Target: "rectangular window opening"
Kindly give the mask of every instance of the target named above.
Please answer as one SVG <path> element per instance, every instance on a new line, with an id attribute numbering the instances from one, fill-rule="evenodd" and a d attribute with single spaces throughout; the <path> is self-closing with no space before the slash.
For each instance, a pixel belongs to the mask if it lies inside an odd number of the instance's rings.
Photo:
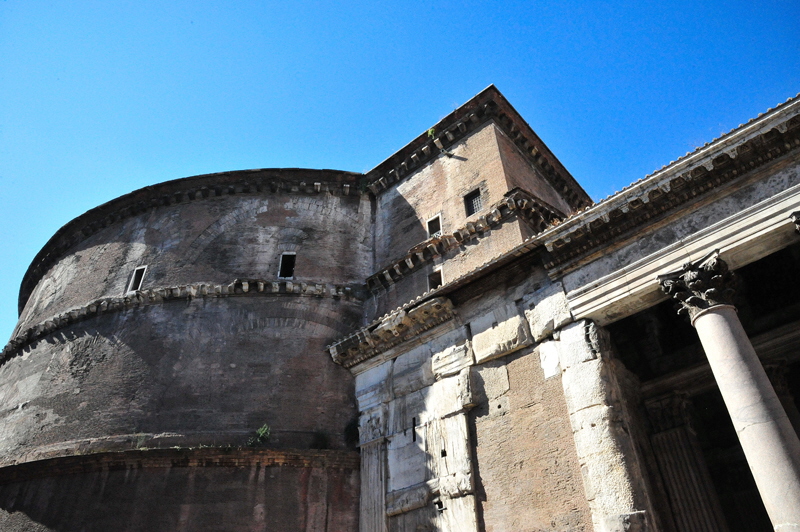
<path id="1" fill-rule="evenodd" d="M 442 275 L 441 270 L 434 272 L 428 276 L 428 286 L 429 290 L 434 290 L 442 285 Z"/>
<path id="2" fill-rule="evenodd" d="M 136 291 L 141 290 L 143 279 L 146 272 L 147 267 L 146 265 L 135 268 L 128 286 L 127 293 Z"/>
<path id="3" fill-rule="evenodd" d="M 464 200 L 466 212 L 467 216 L 471 216 L 481 210 L 482 206 L 481 196 L 480 189 L 477 189 L 464 196 Z"/>
<path id="4" fill-rule="evenodd" d="M 282 279 L 292 279 L 294 276 L 294 272 L 296 260 L 296 253 L 283 253 L 280 260 L 279 271 L 278 277 Z"/>
<path id="5" fill-rule="evenodd" d="M 441 219 L 439 215 L 427 221 L 427 225 L 428 235 L 429 238 L 440 237 L 442 233 L 441 228 Z"/>

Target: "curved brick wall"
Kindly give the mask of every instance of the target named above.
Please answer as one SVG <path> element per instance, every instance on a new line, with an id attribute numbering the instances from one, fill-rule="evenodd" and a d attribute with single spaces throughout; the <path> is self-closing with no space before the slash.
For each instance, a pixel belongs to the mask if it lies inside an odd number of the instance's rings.
<path id="1" fill-rule="evenodd" d="M 362 323 L 364 280 L 372 266 L 369 200 L 358 194 L 351 174 L 322 171 L 237 172 L 180 180 L 137 191 L 89 212 L 66 225 L 38 255 L 25 278 L 20 299 L 23 309 L 11 341 L 4 349 L 0 369 L 0 472 L 45 460 L 59 460 L 132 449 L 240 448 L 265 423 L 271 427 L 270 449 L 292 449 L 301 456 L 315 449 L 346 450 L 356 413 L 351 373 L 332 362 L 324 347 Z M 292 512 L 296 505 L 286 494 L 307 493 L 310 471 L 281 472 L 263 511 Z M 224 464 L 196 475 L 211 483 L 241 474 L 234 466 Z M 293 279 L 278 279 L 280 254 L 295 251 L 297 260 Z M 218 501 L 230 516 L 252 512 L 250 494 L 242 500 Z M 134 268 L 148 265 L 140 291 L 126 293 Z M 40 530 L 28 521 L 0 517 L 15 530 Z M 358 491 L 351 474 L 347 479 L 331 478 L 351 490 L 347 500 L 356 501 Z M 149 493 L 160 480 L 158 474 L 142 473 L 142 488 Z M 44 482 L 56 487 L 75 478 L 61 475 L 45 481 L 26 481 L 26 487 Z M 343 510 L 344 522 L 357 522 L 356 505 Z M 185 504 L 208 504 L 214 496 L 204 492 Z M 178 484 L 196 478 L 193 472 L 171 474 Z M 76 502 L 89 508 L 98 502 L 90 497 Z M 328 502 L 315 502 L 323 514 Z M 135 481 L 125 489 L 136 493 Z"/>
<path id="2" fill-rule="evenodd" d="M 287 530 L 302 532 L 330 531 L 354 531 L 358 529 L 358 454 L 354 452 L 332 451 L 283 452 L 264 450 L 235 451 L 202 449 L 194 451 L 135 451 L 46 460 L 0 470 L 0 527 L 4 532 L 53 531 L 185 531 L 210 530 L 220 531 Z"/>

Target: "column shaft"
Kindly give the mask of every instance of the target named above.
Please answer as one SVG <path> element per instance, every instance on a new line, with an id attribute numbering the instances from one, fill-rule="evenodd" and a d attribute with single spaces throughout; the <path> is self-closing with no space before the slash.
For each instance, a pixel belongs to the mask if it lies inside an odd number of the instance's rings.
<path id="1" fill-rule="evenodd" d="M 681 532 L 727 532 L 728 528 L 724 518 L 700 447 L 690 422 L 690 404 L 687 398 L 677 394 L 672 396 L 652 401 L 646 405 L 653 429 L 651 444 L 663 479 L 675 522 Z"/>
<path id="2" fill-rule="evenodd" d="M 702 344 L 767 511 L 777 532 L 800 531 L 800 442 L 741 324 L 734 307 L 727 305 L 716 305 L 695 314 L 693 322 Z"/>

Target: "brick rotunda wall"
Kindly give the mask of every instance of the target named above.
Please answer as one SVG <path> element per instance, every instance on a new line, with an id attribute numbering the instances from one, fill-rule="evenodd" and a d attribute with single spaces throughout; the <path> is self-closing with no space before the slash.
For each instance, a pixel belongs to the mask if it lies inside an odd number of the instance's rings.
<path id="1" fill-rule="evenodd" d="M 370 205 L 356 192 L 357 175 L 330 171 L 283 170 L 229 173 L 183 179 L 143 189 L 90 211 L 61 229 L 37 257 L 23 282 L 20 319 L 0 365 L 0 465 L 13 468 L 32 461 L 125 450 L 207 448 L 239 449 L 265 424 L 271 429 L 267 449 L 348 449 L 347 432 L 356 416 L 352 375 L 329 359 L 324 347 L 359 324 L 363 310 L 361 286 L 371 266 Z M 236 465 L 223 464 L 195 472 L 192 465 L 170 476 L 171 481 L 194 483 L 183 490 L 193 494 L 199 478 L 209 486 L 235 481 L 236 475 L 248 475 Z M 270 494 L 264 511 L 292 506 L 282 498 L 301 490 L 308 479 L 296 467 L 268 482 Z M 230 515 L 252 513 L 253 499 L 221 495 L 219 501 Z M 18 489 L 41 491 L 33 484 L 44 482 L 57 492 L 62 481 L 74 487 L 75 476 L 55 476 L 28 482 Z M 163 473 L 142 472 L 143 501 L 158 495 L 152 486 Z M 283 253 L 297 254 L 292 278 L 278 278 Z M 136 267 L 148 266 L 139 291 L 127 291 Z M 136 498 L 138 480 L 126 478 L 113 481 L 131 484 L 125 489 Z M 210 504 L 216 495 L 200 490 L 196 503 Z M 357 499 L 357 487 L 349 477 L 342 484 Z M 98 501 L 76 499 L 75 504 L 90 506 Z M 24 508 L 15 502 L 8 509 Z"/>

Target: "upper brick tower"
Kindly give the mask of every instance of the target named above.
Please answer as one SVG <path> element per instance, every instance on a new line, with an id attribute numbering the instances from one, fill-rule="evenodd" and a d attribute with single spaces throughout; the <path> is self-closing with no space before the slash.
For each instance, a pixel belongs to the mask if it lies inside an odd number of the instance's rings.
<path id="1" fill-rule="evenodd" d="M 368 286 L 376 296 L 375 313 L 380 315 L 431 289 L 460 277 L 516 246 L 548 225 L 592 203 L 588 195 L 494 86 L 490 86 L 390 157 L 367 174 L 368 188 L 375 197 L 375 272 L 368 280 Z"/>

